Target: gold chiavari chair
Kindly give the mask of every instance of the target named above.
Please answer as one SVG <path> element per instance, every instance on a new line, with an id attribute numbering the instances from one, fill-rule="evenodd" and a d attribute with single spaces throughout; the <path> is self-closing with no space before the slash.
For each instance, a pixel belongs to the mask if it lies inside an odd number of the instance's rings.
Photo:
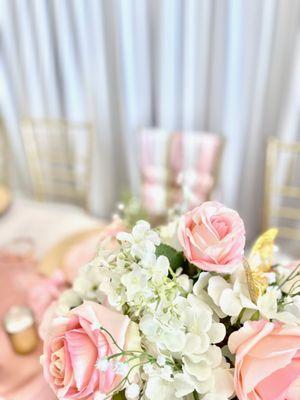
<path id="1" fill-rule="evenodd" d="M 41 119 L 33 119 L 27 118 L 21 121 L 21 129 L 25 151 L 35 197 L 39 200 L 61 201 L 76 204 L 88 209 L 88 197 L 91 169 L 92 140 L 93 132 L 92 125 L 88 123 L 67 122 L 63 120 Z"/>
<path id="2" fill-rule="evenodd" d="M 300 248 L 299 244 L 300 238 L 300 143 L 290 143 L 281 141 L 275 138 L 270 138 L 267 145 L 265 187 L 264 210 L 264 216 L 263 221 L 264 229 L 274 226 L 278 227 L 279 231 L 278 235 L 280 239 L 284 240 L 287 246 L 292 253 L 298 253 L 294 255 L 300 256 Z"/>

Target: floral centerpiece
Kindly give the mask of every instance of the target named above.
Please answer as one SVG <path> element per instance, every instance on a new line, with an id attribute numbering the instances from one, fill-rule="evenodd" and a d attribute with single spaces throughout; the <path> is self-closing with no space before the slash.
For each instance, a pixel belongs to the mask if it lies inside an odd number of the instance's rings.
<path id="1" fill-rule="evenodd" d="M 152 229 L 147 221 L 139 221 L 129 230 L 106 238 L 100 245 L 96 258 L 82 268 L 71 289 L 65 291 L 47 311 L 40 328 L 44 344 L 42 360 L 44 375 L 59 399 L 87 399 L 91 400 L 126 399 L 162 400 L 179 399 L 225 400 L 235 398 L 242 400 L 300 400 L 300 287 L 298 263 L 292 266 L 273 265 L 273 244 L 277 230 L 271 229 L 258 239 L 248 257 L 244 256 L 245 238 L 244 224 L 237 212 L 217 202 L 207 202 L 189 212 L 156 229 Z"/>

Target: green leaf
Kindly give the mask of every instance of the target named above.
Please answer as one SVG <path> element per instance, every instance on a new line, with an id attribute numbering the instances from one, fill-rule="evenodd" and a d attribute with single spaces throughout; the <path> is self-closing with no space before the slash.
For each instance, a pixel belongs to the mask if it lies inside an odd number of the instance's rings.
<path id="1" fill-rule="evenodd" d="M 163 255 L 167 257 L 169 261 L 171 267 L 174 271 L 179 268 L 183 266 L 184 260 L 183 253 L 176 250 L 170 246 L 165 244 L 160 244 L 156 249 L 156 255 L 157 257 L 161 255 Z"/>
<path id="2" fill-rule="evenodd" d="M 122 392 L 120 392 L 114 395 L 112 399 L 115 400 L 126 400 L 125 393 L 123 390 Z"/>

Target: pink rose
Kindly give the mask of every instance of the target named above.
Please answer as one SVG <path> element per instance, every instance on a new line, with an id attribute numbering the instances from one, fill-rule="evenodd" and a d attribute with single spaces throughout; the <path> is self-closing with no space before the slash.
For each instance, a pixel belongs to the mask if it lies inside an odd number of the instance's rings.
<path id="1" fill-rule="evenodd" d="M 125 350 L 139 350 L 139 345 L 137 325 L 131 322 L 128 317 L 93 302 L 87 302 L 72 310 L 67 317 L 55 316 L 55 306 L 51 307 L 47 312 L 41 328 L 44 344 L 44 353 L 42 360 L 45 378 L 59 399 L 93 399 L 95 394 L 106 395 L 117 386 L 122 378 L 111 364 L 105 372 L 96 367 L 97 360 L 120 352 L 119 348 L 114 344 L 109 334 L 98 328 L 103 327 L 110 333 L 119 347 Z"/>
<path id="2" fill-rule="evenodd" d="M 230 335 L 228 344 L 231 352 L 236 353 L 235 370 L 234 380 L 236 393 L 240 400 L 300 400 L 300 327 L 288 327 L 278 323 L 273 323 L 263 320 L 255 322 L 246 322 L 242 328 Z"/>
<path id="3" fill-rule="evenodd" d="M 244 223 L 237 212 L 217 202 L 205 202 L 200 206 L 188 212 L 181 217 L 178 229 L 178 236 L 186 257 L 191 263 L 204 270 L 222 273 L 232 273 L 241 262 L 243 257 L 245 242 L 245 232 Z"/>

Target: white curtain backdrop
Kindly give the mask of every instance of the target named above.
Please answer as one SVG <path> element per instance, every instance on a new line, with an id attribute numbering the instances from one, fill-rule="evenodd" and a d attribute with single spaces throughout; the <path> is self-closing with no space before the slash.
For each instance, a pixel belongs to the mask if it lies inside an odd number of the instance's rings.
<path id="1" fill-rule="evenodd" d="M 28 184 L 27 169 L 19 129 L 19 121 L 23 116 L 40 117 L 64 117 L 70 120 L 91 120 L 95 125 L 97 134 L 93 157 L 92 209 L 100 215 L 109 215 L 123 188 L 129 186 L 137 192 L 139 183 L 139 172 L 137 167 L 136 134 L 141 126 L 157 126 L 172 129 L 208 130 L 223 134 L 226 142 L 220 186 L 222 201 L 240 211 L 252 236 L 260 229 L 263 182 L 263 165 L 266 137 L 283 133 L 291 139 L 299 139 L 299 64 L 300 0 L 1 0 L 1 80 L 2 111 L 12 149 L 18 187 L 25 191 Z"/>

